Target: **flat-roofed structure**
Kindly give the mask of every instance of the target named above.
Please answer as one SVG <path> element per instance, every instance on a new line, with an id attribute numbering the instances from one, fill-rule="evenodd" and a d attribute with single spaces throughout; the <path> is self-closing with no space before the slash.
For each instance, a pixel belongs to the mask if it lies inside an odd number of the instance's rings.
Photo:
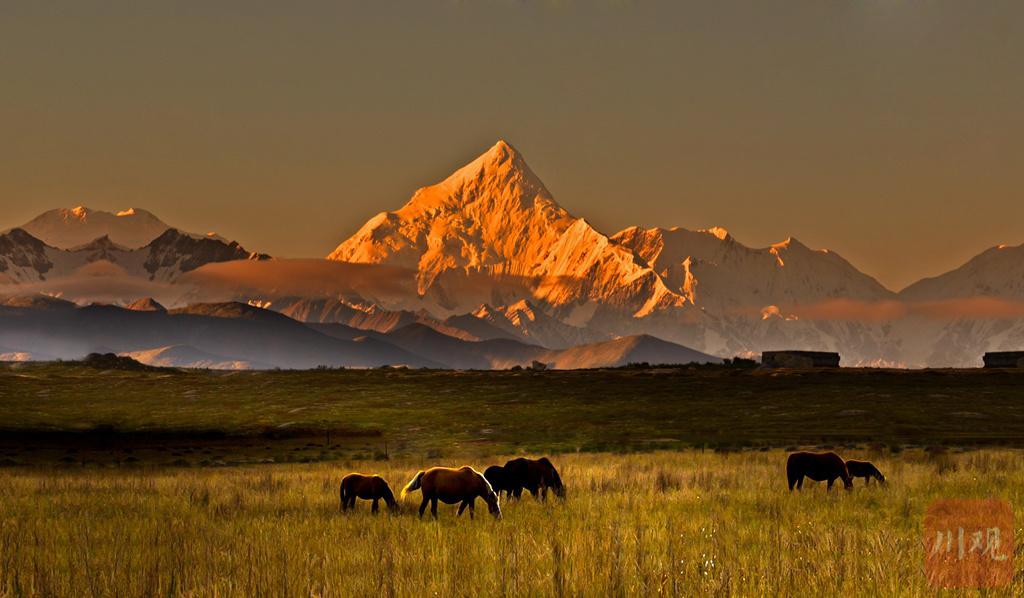
<path id="1" fill-rule="evenodd" d="M 1024 367 L 1024 351 L 1006 351 L 1002 352 L 988 352 L 983 355 L 984 368 L 1019 368 Z"/>

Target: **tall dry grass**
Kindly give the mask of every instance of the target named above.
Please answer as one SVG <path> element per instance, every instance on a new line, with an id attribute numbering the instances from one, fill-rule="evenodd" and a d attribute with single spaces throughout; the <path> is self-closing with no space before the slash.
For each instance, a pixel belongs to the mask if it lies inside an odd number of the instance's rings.
<path id="1" fill-rule="evenodd" d="M 0 476 L 0 596 L 160 596 L 277 597 L 302 596 L 936 596 L 923 577 L 923 518 L 928 503 L 937 498 L 996 497 L 1018 507 L 1024 497 L 1021 452 L 987 450 L 938 456 L 912 451 L 882 457 L 851 453 L 848 457 L 871 457 L 891 482 L 885 487 L 861 485 L 849 493 L 808 482 L 801 493 L 786 490 L 783 451 L 717 454 L 694 451 L 623 455 L 591 454 L 560 455 L 553 459 L 569 489 L 567 500 L 504 502 L 501 522 L 478 509 L 475 520 L 454 517 L 455 506 L 439 509 L 439 520 L 416 517 L 420 493 L 411 493 L 401 513 L 370 516 L 368 503 L 359 501 L 356 513 L 340 513 L 337 484 L 347 471 L 379 472 L 398 490 L 419 469 L 439 463 L 416 460 L 184 470 L 6 470 Z M 1020 577 L 996 595 L 1024 595 L 1024 581 Z M 472 461 L 481 470 L 489 463 Z"/>

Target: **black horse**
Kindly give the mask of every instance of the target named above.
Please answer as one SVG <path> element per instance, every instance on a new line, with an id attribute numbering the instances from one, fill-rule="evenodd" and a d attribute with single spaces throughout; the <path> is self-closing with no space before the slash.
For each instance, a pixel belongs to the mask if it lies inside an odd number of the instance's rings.
<path id="1" fill-rule="evenodd" d="M 790 454 L 787 460 L 787 478 L 790 491 L 795 487 L 800 490 L 805 476 L 816 481 L 828 481 L 827 490 L 830 490 L 836 479 L 842 479 L 846 490 L 852 489 L 852 478 L 843 459 L 834 452 L 820 453 L 798 452 Z"/>
<path id="2" fill-rule="evenodd" d="M 484 476 L 490 484 L 495 493 L 500 496 L 504 490 L 507 498 L 511 498 L 517 489 L 516 485 L 513 482 L 505 472 L 503 466 L 494 465 L 487 468 L 484 473 Z M 521 493 L 521 486 L 518 489 Z"/>
<path id="3" fill-rule="evenodd" d="M 547 491 L 549 487 L 557 497 L 565 498 L 565 488 L 557 471 L 553 465 L 545 456 L 539 459 L 518 458 L 507 461 L 504 466 L 491 466 L 485 472 L 485 476 L 496 492 L 503 489 L 509 496 L 520 497 L 524 489 L 528 490 L 535 498 L 539 496 L 546 500 Z"/>
<path id="4" fill-rule="evenodd" d="M 846 465 L 850 476 L 854 478 L 861 477 L 865 478 L 865 485 L 869 484 L 872 478 L 876 479 L 883 484 L 885 483 L 885 478 L 877 468 L 872 463 L 865 461 L 851 460 L 847 460 Z"/>

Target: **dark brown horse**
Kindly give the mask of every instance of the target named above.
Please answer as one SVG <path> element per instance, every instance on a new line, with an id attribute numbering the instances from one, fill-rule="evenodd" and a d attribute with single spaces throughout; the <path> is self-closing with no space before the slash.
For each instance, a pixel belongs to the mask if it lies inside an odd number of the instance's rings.
<path id="1" fill-rule="evenodd" d="M 546 500 L 547 489 L 551 488 L 555 495 L 561 498 L 565 498 L 565 488 L 556 469 L 546 457 L 538 459 L 517 458 L 507 461 L 502 469 L 503 477 L 501 481 L 502 485 L 509 493 L 517 498 L 521 496 L 523 489 L 529 490 L 535 498 L 540 494 L 541 498 Z"/>
<path id="2" fill-rule="evenodd" d="M 885 478 L 877 468 L 872 463 L 865 461 L 851 460 L 847 460 L 846 465 L 850 476 L 854 478 L 861 477 L 865 478 L 865 484 L 868 485 L 873 477 L 883 484 L 885 483 Z"/>
<path id="3" fill-rule="evenodd" d="M 484 472 L 484 476 L 495 492 L 500 497 L 503 490 L 506 494 L 507 498 L 511 498 L 514 492 L 517 488 L 509 479 L 505 472 L 503 466 L 494 465 L 487 468 Z"/>
<path id="4" fill-rule="evenodd" d="M 447 504 L 461 503 L 458 512 L 459 517 L 468 505 L 470 512 L 470 518 L 474 516 L 475 498 L 480 497 L 485 501 L 491 514 L 500 519 L 501 513 L 497 496 L 484 476 L 468 465 L 457 469 L 438 467 L 419 472 L 402 491 L 401 495 L 403 500 L 408 492 L 421 489 L 423 498 L 418 512 L 421 518 L 428 503 L 431 502 L 431 513 L 436 519 L 438 499 Z"/>
<path id="5" fill-rule="evenodd" d="M 378 475 L 365 475 L 357 473 L 350 473 L 343 478 L 340 488 L 341 507 L 343 511 L 355 507 L 355 502 L 357 498 L 373 501 L 371 511 L 375 514 L 378 510 L 378 501 L 382 498 L 391 510 L 397 509 L 398 504 L 387 482 Z"/>
<path id="6" fill-rule="evenodd" d="M 827 490 L 830 490 L 834 482 L 838 478 L 843 480 L 845 489 L 852 489 L 852 480 L 845 461 L 839 456 L 833 452 L 821 453 L 797 452 L 789 455 L 787 462 L 787 475 L 790 492 L 795 487 L 801 490 L 804 476 L 816 481 L 828 481 Z"/>

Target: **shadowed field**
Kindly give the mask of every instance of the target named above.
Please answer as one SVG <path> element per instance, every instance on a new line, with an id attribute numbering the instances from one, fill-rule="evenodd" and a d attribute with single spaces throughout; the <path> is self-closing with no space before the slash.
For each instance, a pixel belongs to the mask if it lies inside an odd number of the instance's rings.
<path id="1" fill-rule="evenodd" d="M 923 533 L 924 509 L 936 498 L 997 497 L 1019 507 L 1024 496 L 1021 452 L 989 449 L 933 456 L 915 449 L 891 456 L 852 452 L 846 456 L 873 458 L 890 483 L 826 493 L 824 484 L 806 483 L 803 492 L 788 492 L 784 477 L 785 450 L 723 454 L 693 450 L 624 455 L 596 454 L 562 455 L 554 459 L 570 492 L 565 500 L 503 502 L 504 519 L 496 521 L 479 508 L 475 520 L 455 517 L 455 506 L 441 506 L 439 521 L 414 516 L 420 493 L 408 496 L 402 513 L 370 515 L 368 502 L 359 501 L 355 513 L 339 512 L 338 482 L 350 470 L 380 472 L 397 488 L 427 465 L 464 463 L 404 458 L 378 463 L 289 464 L 219 469 L 55 470 L 7 469 L 0 476 L 0 595 L 16 596 L 649 596 L 934 596 L 921 571 L 927 546 Z M 1024 593 L 1024 581 L 1019 574 L 1010 587 L 989 594 L 1007 596 Z M 471 461 L 479 470 L 506 457 Z M 978 592 L 942 592 L 946 595 L 974 595 Z"/>
<path id="2" fill-rule="evenodd" d="M 206 465 L 331 460 L 390 456 L 455 455 L 481 456 L 521 452 L 631 451 L 661 448 L 866 444 L 876 442 L 894 445 L 1016 445 L 1024 439 L 1024 405 L 1019 401 L 1024 372 L 976 370 L 796 370 L 682 369 L 531 372 L 364 371 L 271 371 L 249 372 L 193 371 L 177 373 L 100 370 L 65 364 L 0 365 L 0 433 L 0 464 L 100 465 L 151 464 Z"/>

